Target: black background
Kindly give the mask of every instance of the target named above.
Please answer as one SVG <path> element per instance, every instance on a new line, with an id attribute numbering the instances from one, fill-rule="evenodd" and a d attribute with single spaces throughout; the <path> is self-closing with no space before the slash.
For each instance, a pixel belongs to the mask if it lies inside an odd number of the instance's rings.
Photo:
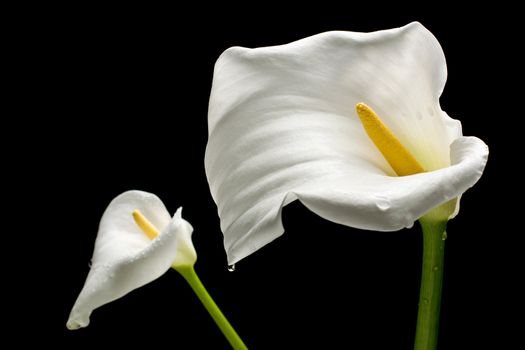
<path id="1" fill-rule="evenodd" d="M 283 209 L 285 235 L 239 263 L 235 272 L 228 272 L 216 208 L 208 189 L 203 162 L 207 136 L 207 105 L 215 61 L 223 50 L 234 45 L 252 47 L 282 44 L 327 30 L 369 31 L 397 27 L 418 20 L 434 33 L 444 48 L 450 74 L 441 102 L 443 109 L 463 122 L 464 134 L 479 136 L 490 146 L 491 154 L 486 171 L 479 183 L 462 197 L 460 216 L 449 223 L 439 349 L 472 349 L 490 345 L 500 348 L 512 343 L 519 325 L 510 315 L 518 312 L 517 271 L 519 229 L 514 227 L 506 187 L 512 181 L 505 143 L 510 128 L 500 105 L 510 99 L 513 63 L 511 10 L 497 13 L 492 9 L 477 7 L 465 14 L 444 6 L 442 14 L 429 10 L 373 9 L 322 6 L 322 10 L 304 4 L 293 11 L 252 5 L 213 9 L 203 4 L 191 9 L 172 7 L 69 8 L 33 9 L 31 20 L 17 24 L 25 34 L 14 51 L 20 77 L 14 87 L 29 92 L 18 108 L 25 136 L 20 140 L 31 147 L 14 161 L 25 168 L 21 179 L 38 189 L 24 196 L 23 208 L 37 216 L 21 224 L 34 235 L 36 252 L 22 272 L 11 285 L 19 299 L 17 315 L 11 321 L 14 329 L 31 329 L 42 343 L 73 347 L 142 345 L 151 348 L 166 346 L 173 349 L 226 349 L 230 347 L 182 278 L 174 271 L 112 303 L 94 311 L 89 328 L 73 332 L 64 328 L 70 309 L 84 283 L 100 217 L 110 200 L 125 190 L 136 189 L 157 193 L 172 213 L 182 205 L 184 217 L 194 226 L 194 241 L 198 254 L 196 269 L 209 291 L 251 350 L 300 348 L 411 349 L 416 321 L 422 241 L 419 227 L 392 233 L 359 231 L 323 220 L 296 202 Z M 31 341 L 30 332 L 17 336 L 20 343 Z M 508 107 L 515 113 L 515 102 Z"/>

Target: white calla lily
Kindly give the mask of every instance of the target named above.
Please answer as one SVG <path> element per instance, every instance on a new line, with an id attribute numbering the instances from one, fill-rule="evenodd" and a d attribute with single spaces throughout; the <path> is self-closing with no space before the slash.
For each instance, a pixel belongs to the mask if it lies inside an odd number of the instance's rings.
<path id="1" fill-rule="evenodd" d="M 312 211 L 329 220 L 356 228 L 383 231 L 392 231 L 412 226 L 413 222 L 432 209 L 449 201 L 451 210 L 445 210 L 445 220 L 453 216 L 458 207 L 456 199 L 479 180 L 487 160 L 488 148 L 479 138 L 463 137 L 460 122 L 452 119 L 440 109 L 439 98 L 443 90 L 447 74 L 444 54 L 436 38 L 418 22 L 400 28 L 370 33 L 344 32 L 326 32 L 285 45 L 252 49 L 234 47 L 225 51 L 216 63 L 209 108 L 209 138 L 205 159 L 206 171 L 212 195 L 217 205 L 229 264 L 234 264 L 284 233 L 281 218 L 282 207 L 297 199 Z M 365 132 L 354 107 L 361 101 L 369 105 L 381 116 L 384 123 L 424 168 L 425 172 L 408 176 L 398 176 Z"/>
<path id="2" fill-rule="evenodd" d="M 128 191 L 118 196 L 110 203 L 101 220 L 93 254 L 90 270 L 84 286 L 71 311 L 67 325 L 70 330 L 88 326 L 90 315 L 94 309 L 121 297 L 133 290 L 142 286 L 156 279 L 166 272 L 170 267 L 183 266 L 193 266 L 197 257 L 192 243 L 191 236 L 193 229 L 191 225 L 181 217 L 181 207 L 176 212 L 172 219 L 161 200 L 153 194 L 140 191 Z M 161 232 L 157 237 L 151 240 L 134 220 L 133 215 L 137 210 L 156 228 Z"/>

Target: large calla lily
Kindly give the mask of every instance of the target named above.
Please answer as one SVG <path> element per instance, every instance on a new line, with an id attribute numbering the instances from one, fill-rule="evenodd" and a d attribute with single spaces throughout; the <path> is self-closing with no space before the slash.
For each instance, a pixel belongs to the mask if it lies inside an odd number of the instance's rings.
<path id="1" fill-rule="evenodd" d="M 209 139 L 205 160 L 206 171 L 212 195 L 217 204 L 229 263 L 234 264 L 283 234 L 281 211 L 283 206 L 297 199 L 312 211 L 329 220 L 360 229 L 391 231 L 412 226 L 413 222 L 437 206 L 448 203 L 448 209 L 443 211 L 444 221 L 457 213 L 460 195 L 479 180 L 487 160 L 488 148 L 479 138 L 463 137 L 460 122 L 449 117 L 440 107 L 439 98 L 443 90 L 447 74 L 444 54 L 436 38 L 418 22 L 400 28 L 370 33 L 342 32 L 326 32 L 285 45 L 252 49 L 233 47 L 225 51 L 216 63 L 209 108 Z M 408 176 L 397 176 L 392 167 L 367 135 L 356 113 L 355 105 L 362 102 L 366 103 L 380 115 L 384 123 L 424 168 L 424 172 Z"/>
<path id="2" fill-rule="evenodd" d="M 191 225 L 181 217 L 181 211 L 179 207 L 172 219 L 162 202 L 158 197 L 150 193 L 139 191 L 128 191 L 118 196 L 110 203 L 101 220 L 93 254 L 91 267 L 84 286 L 73 307 L 67 325 L 70 330 L 88 326 L 90 315 L 94 309 L 121 297 L 161 276 L 172 266 L 193 266 L 197 257 L 191 239 L 193 229 Z M 138 211 L 147 219 L 149 223 L 161 231 L 157 238 L 151 240 L 133 219 L 133 213 Z"/>

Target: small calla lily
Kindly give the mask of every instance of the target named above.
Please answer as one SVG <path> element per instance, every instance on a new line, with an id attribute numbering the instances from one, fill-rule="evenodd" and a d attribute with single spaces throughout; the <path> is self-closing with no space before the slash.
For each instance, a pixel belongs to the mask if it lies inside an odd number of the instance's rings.
<path id="1" fill-rule="evenodd" d="M 88 326 L 90 315 L 94 309 L 121 297 L 134 290 L 156 279 L 166 272 L 170 267 L 193 266 L 197 257 L 191 238 L 193 227 L 181 217 L 181 207 L 176 212 L 172 219 L 162 201 L 155 195 L 140 191 L 128 191 L 118 196 L 110 203 L 101 220 L 91 263 L 91 267 L 84 286 L 71 311 L 67 325 L 70 330 Z M 157 229 L 161 232 L 157 237 L 149 235 L 146 225 Z"/>
<path id="2" fill-rule="evenodd" d="M 89 323 L 89 317 L 94 309 L 121 297 L 161 276 L 171 267 L 181 274 L 193 290 L 233 348 L 237 350 L 245 350 L 246 346 L 207 291 L 194 270 L 197 255 L 191 239 L 193 228 L 181 215 L 182 208 L 178 209 L 172 219 L 160 199 L 153 194 L 140 191 L 128 191 L 118 196 L 110 203 L 101 220 L 92 259 L 91 268 L 84 286 L 73 307 L 66 325 L 71 330 L 86 327 Z"/>
<path id="3" fill-rule="evenodd" d="M 436 207 L 441 209 L 433 212 L 437 221 L 445 221 L 457 214 L 460 195 L 478 181 L 487 162 L 488 148 L 479 138 L 463 137 L 460 122 L 451 118 L 440 108 L 439 99 L 445 84 L 447 73 L 444 54 L 436 38 L 418 22 L 400 28 L 370 33 L 344 32 L 326 32 L 285 45 L 252 49 L 233 47 L 225 51 L 216 63 L 209 107 L 209 138 L 205 159 L 206 171 L 212 195 L 217 204 L 229 264 L 234 264 L 284 233 L 281 218 L 282 207 L 297 199 L 315 213 L 334 222 L 366 230 L 393 231 L 412 226 L 415 221 Z M 418 165 L 405 168 L 404 161 L 413 161 Z"/>

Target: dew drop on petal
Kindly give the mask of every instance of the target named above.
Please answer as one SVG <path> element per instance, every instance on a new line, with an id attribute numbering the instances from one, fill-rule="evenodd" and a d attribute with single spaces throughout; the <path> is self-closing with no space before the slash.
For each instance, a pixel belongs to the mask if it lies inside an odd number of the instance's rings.
<path id="1" fill-rule="evenodd" d="M 432 116 L 434 115 L 434 108 L 430 106 L 427 108 L 427 110 L 429 115 Z"/>
<path id="2" fill-rule="evenodd" d="M 233 265 L 229 265 L 227 269 L 229 272 L 234 272 L 236 267 L 234 263 Z"/>
<path id="3" fill-rule="evenodd" d="M 89 260 L 88 265 L 89 268 L 93 267 L 92 266 L 92 260 Z"/>
<path id="4" fill-rule="evenodd" d="M 376 206 L 379 210 L 383 211 L 387 211 L 391 206 L 390 202 L 385 198 L 383 197 L 378 197 L 380 196 L 376 197 Z"/>

